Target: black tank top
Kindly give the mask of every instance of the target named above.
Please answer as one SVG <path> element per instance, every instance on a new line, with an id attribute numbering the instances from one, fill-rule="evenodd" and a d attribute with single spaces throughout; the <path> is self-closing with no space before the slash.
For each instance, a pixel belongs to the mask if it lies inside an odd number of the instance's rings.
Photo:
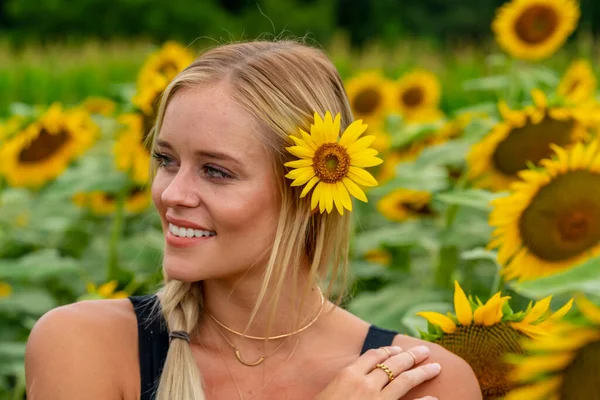
<path id="1" fill-rule="evenodd" d="M 129 299 L 132 303 L 137 317 L 139 350 L 140 373 L 141 377 L 141 400 L 153 400 L 152 396 L 158 383 L 166 357 L 168 351 L 169 343 L 168 333 L 164 319 L 151 318 L 151 310 L 153 305 L 157 299 L 155 295 L 147 295 L 143 296 L 130 296 Z M 371 325 L 362 347 L 361 354 L 372 348 L 391 345 L 394 338 L 397 332 L 392 331 Z"/>

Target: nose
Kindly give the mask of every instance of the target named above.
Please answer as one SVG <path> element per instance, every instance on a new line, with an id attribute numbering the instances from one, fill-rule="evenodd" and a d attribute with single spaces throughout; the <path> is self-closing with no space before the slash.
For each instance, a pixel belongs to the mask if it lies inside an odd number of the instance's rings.
<path id="1" fill-rule="evenodd" d="M 197 207 L 200 203 L 200 197 L 197 191 L 198 185 L 191 176 L 186 176 L 187 174 L 184 170 L 180 169 L 178 172 L 165 188 L 161 194 L 161 200 L 166 207 L 175 207 L 179 206 L 188 207 Z"/>

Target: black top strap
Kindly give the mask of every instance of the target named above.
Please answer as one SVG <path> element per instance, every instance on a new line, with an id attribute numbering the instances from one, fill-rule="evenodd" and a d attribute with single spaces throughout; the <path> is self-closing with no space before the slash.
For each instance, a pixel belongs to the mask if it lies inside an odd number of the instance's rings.
<path id="1" fill-rule="evenodd" d="M 398 332 L 393 331 L 378 327 L 372 324 L 369 329 L 368 333 L 366 337 L 361 351 L 361 355 L 367 351 L 374 348 L 378 348 L 384 346 L 390 346 Z"/>
<path id="2" fill-rule="evenodd" d="M 154 392 L 158 385 L 159 379 L 167 354 L 169 346 L 168 333 L 163 318 L 152 318 L 152 310 L 153 306 L 159 299 L 154 295 L 148 295 L 144 296 L 130 296 L 129 299 L 132 303 L 137 317 L 138 329 L 139 357 L 141 381 L 141 396 L 140 400 L 152 400 L 154 397 Z"/>

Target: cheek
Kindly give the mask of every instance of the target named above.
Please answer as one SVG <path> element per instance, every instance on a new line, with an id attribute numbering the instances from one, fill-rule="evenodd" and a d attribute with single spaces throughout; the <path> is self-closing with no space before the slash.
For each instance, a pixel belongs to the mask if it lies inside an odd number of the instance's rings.
<path id="1" fill-rule="evenodd" d="M 162 202 L 161 197 L 163 192 L 165 188 L 165 185 L 163 181 L 157 176 L 152 183 L 151 188 L 151 194 L 152 200 L 154 204 L 157 209 L 162 209 Z"/>

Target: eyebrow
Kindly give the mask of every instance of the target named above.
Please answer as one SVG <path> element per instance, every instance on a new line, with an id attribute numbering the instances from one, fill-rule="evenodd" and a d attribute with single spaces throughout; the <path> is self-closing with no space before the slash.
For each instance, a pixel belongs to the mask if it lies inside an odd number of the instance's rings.
<path id="1" fill-rule="evenodd" d="M 241 163 L 236 159 L 228 154 L 216 151 L 199 150 L 194 152 L 197 155 L 219 160 L 226 160 L 234 162 L 241 166 Z M 156 142 L 156 146 L 162 147 L 172 150 L 174 149 L 169 143 L 159 138 Z"/>

